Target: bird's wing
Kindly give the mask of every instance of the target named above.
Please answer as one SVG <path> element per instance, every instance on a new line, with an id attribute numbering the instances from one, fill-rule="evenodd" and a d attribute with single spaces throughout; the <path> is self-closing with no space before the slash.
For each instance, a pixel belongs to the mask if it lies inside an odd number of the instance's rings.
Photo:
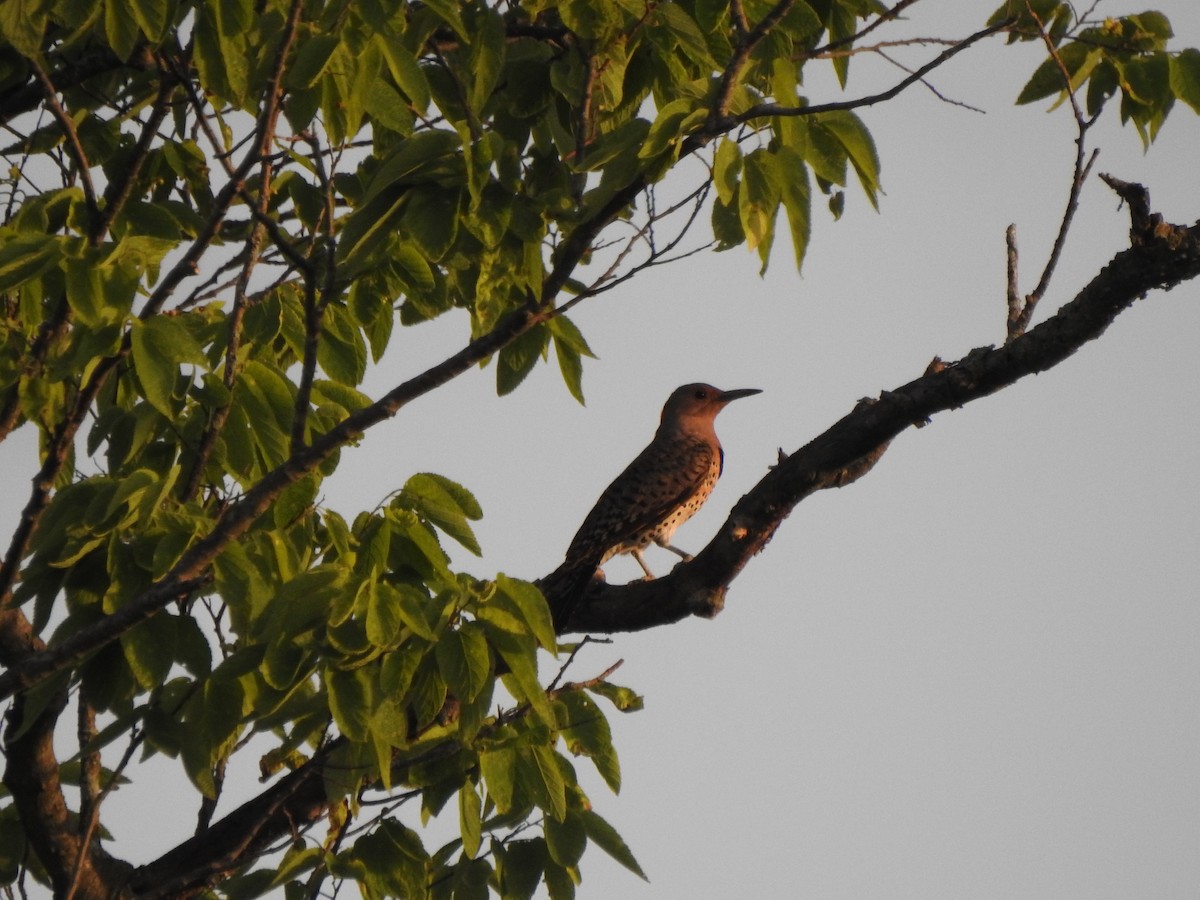
<path id="1" fill-rule="evenodd" d="M 687 501 L 702 485 L 712 465 L 715 449 L 705 442 L 682 438 L 676 441 L 652 443 L 606 488 L 576 534 L 566 554 L 567 560 L 599 559 L 609 550 L 664 521 L 672 511 Z"/>

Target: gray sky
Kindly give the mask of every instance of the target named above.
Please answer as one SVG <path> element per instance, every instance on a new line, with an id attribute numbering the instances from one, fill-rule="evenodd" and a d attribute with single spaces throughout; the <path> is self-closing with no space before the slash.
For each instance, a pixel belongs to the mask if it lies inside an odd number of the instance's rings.
<path id="1" fill-rule="evenodd" d="M 587 648 L 572 675 L 583 679 L 625 659 L 614 679 L 645 694 L 644 712 L 611 716 L 625 784 L 619 797 L 589 777 L 592 804 L 621 831 L 652 880 L 645 885 L 593 848 L 584 856 L 580 897 L 1195 898 L 1200 879 L 1200 499 L 1196 446 L 1200 440 L 1200 284 L 1139 302 L 1101 339 L 1058 368 L 901 436 L 868 478 L 805 501 L 731 589 L 725 613 Z M 796 275 L 785 234 L 766 278 L 746 251 L 695 257 L 580 305 L 574 317 L 600 358 L 585 369 L 586 409 L 568 397 L 552 361 L 509 398 L 495 398 L 493 369 L 472 372 L 372 432 L 325 487 L 326 503 L 345 513 L 371 507 L 415 471 L 434 470 L 465 483 L 483 503 L 483 559 L 456 558 L 470 572 L 537 577 L 553 569 L 598 493 L 650 438 L 668 392 L 688 380 L 765 390 L 730 407 L 717 422 L 727 454 L 725 475 L 705 510 L 676 534 L 677 545 L 699 550 L 740 495 L 764 474 L 780 447 L 793 451 L 845 414 L 858 399 L 916 378 L 935 354 L 949 360 L 1004 337 L 1004 227 L 1018 224 L 1023 291 L 1032 290 L 1061 217 L 1073 154 L 1070 114 L 1011 105 L 1038 54 L 995 44 L 961 55 L 931 78 L 943 95 L 987 110 L 982 116 L 916 88 L 864 116 L 884 161 L 881 215 L 852 187 L 841 223 L 818 211 L 806 270 Z M 1090 139 L 1102 151 L 1096 169 L 1148 185 L 1155 209 L 1177 223 L 1200 217 L 1200 123 L 1180 106 L 1148 155 L 1112 109 Z M 1128 214 L 1094 177 L 1040 317 L 1051 314 L 1127 243 Z M 396 336 L 404 345 L 370 383 L 375 394 L 461 346 L 466 320 L 451 317 Z M 172 842 L 164 781 L 114 796 L 131 817 L 153 824 L 140 843 L 147 860 Z M 916 6 L 911 34 L 965 36 L 996 4 L 928 0 Z M 1184 45 L 1200 46 L 1200 14 L 1193 0 L 1160 0 Z M 897 72 L 865 58 L 852 64 L 849 97 L 896 80 Z M 610 581 L 636 577 L 632 560 L 606 565 Z M 675 558 L 650 550 L 650 567 L 666 571 Z M 1100 10 L 1126 13 L 1135 4 L 1110 0 Z M 937 53 L 930 49 L 903 57 L 915 64 Z M 810 83 L 814 100 L 838 96 Z"/>

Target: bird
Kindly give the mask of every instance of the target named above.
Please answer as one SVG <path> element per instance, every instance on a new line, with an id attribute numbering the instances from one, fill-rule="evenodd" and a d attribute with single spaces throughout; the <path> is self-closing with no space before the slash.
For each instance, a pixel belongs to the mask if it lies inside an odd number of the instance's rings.
<path id="1" fill-rule="evenodd" d="M 575 535 L 559 568 L 541 581 L 543 592 L 554 597 L 564 623 L 575 600 L 600 565 L 619 554 L 630 553 L 650 580 L 654 577 L 641 552 L 653 542 L 689 561 L 692 556 L 670 544 L 676 529 L 697 512 L 711 493 L 723 469 L 724 454 L 714 429 L 715 418 L 731 401 L 762 392 L 758 389 L 722 390 L 708 384 L 697 383 L 680 386 L 667 398 L 654 439 L 604 490 Z"/>

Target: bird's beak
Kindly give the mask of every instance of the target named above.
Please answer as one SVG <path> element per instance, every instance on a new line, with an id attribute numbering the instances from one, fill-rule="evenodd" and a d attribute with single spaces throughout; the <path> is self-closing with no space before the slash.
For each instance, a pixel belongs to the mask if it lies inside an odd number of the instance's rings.
<path id="1" fill-rule="evenodd" d="M 734 389 L 736 390 L 723 391 L 720 397 L 721 403 L 726 403 L 733 400 L 758 394 L 762 392 L 760 389 Z"/>

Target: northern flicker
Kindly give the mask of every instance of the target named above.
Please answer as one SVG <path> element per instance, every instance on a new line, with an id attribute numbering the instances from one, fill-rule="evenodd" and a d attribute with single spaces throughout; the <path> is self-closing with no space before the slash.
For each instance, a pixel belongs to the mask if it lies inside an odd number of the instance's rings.
<path id="1" fill-rule="evenodd" d="M 732 400 L 760 393 L 758 389 L 721 390 L 706 384 L 688 384 L 676 389 L 665 404 L 658 429 L 652 441 L 606 489 L 584 521 L 567 550 L 565 562 L 542 582 L 544 592 L 558 596 L 562 621 L 572 601 L 591 578 L 597 567 L 617 554 L 630 553 L 650 579 L 654 577 L 640 552 L 652 542 L 672 551 L 686 560 L 692 557 L 669 543 L 676 529 L 704 504 L 723 470 L 723 452 L 714 429 L 715 416 Z"/>

